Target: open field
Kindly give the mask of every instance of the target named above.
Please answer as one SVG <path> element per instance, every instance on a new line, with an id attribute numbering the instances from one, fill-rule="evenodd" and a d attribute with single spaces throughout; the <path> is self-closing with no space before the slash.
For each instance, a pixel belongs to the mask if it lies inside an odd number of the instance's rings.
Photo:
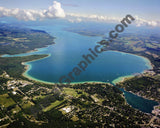
<path id="1" fill-rule="evenodd" d="M 0 104 L 3 105 L 5 106 L 3 107 L 8 107 L 15 104 L 15 102 L 11 99 L 13 98 L 10 98 L 8 94 L 2 94 L 4 95 L 0 95 Z"/>
<path id="2" fill-rule="evenodd" d="M 54 108 L 64 102 L 64 100 L 60 101 L 56 100 L 58 101 L 56 101 L 53 103 L 51 103 L 51 105 L 43 109 L 44 112 L 46 112 L 52 109 L 53 108 Z"/>

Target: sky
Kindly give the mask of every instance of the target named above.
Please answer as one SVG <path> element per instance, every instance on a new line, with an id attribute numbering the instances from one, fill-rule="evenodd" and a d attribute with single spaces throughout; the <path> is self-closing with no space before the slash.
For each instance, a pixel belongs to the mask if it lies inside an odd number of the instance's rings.
<path id="1" fill-rule="evenodd" d="M 49 0 L 0 0 L 0 17 L 9 17 L 11 16 L 16 18 L 20 20 L 39 20 L 47 18 L 53 19 L 56 18 L 63 18 L 67 19 L 72 22 L 80 22 L 84 20 L 89 20 L 106 21 L 104 22 L 116 20 L 118 21 L 128 14 L 130 14 L 136 17 L 138 26 L 143 25 L 160 26 L 160 0 L 55 0 L 57 1 Z"/>

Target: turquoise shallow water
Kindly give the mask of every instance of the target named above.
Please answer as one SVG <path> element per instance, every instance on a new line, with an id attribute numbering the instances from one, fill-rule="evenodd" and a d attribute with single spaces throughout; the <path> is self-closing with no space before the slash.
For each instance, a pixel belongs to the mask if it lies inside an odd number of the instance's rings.
<path id="1" fill-rule="evenodd" d="M 102 37 L 94 37 L 84 36 L 77 34 L 65 31 L 64 31 L 62 26 L 43 26 L 33 27 L 36 29 L 42 29 L 46 31 L 57 38 L 55 39 L 56 44 L 55 45 L 47 46 L 49 47 L 39 49 L 37 52 L 32 53 L 20 54 L 16 56 L 19 56 L 35 54 L 49 54 L 51 55 L 47 58 L 27 63 L 30 67 L 31 70 L 27 71 L 26 74 L 27 75 L 36 79 L 37 79 L 48 82 L 59 82 L 59 78 L 63 75 L 67 76 L 69 72 L 73 72 L 72 71 L 75 66 L 76 68 L 78 63 L 85 59 L 81 56 L 84 55 L 90 54 L 89 48 L 94 49 L 96 42 L 100 41 Z M 136 73 L 140 73 L 147 69 L 151 68 L 151 67 L 148 60 L 141 57 L 130 54 L 123 53 L 121 52 L 112 51 L 108 51 L 97 55 L 99 56 L 97 57 L 93 57 L 96 59 L 91 61 L 93 62 L 87 66 L 86 71 L 82 71 L 79 76 L 72 76 L 76 79 L 71 81 L 73 82 L 92 81 L 97 81 L 110 82 L 110 83 L 115 79 L 119 77 L 124 76 L 131 75 Z"/>
<path id="2" fill-rule="evenodd" d="M 72 81 L 74 82 L 89 81 L 96 81 L 111 82 L 118 77 L 123 76 L 124 76 L 140 72 L 142 72 L 146 69 L 148 69 L 147 64 L 145 67 L 145 61 L 139 57 L 128 54 L 125 54 L 113 51 L 108 51 L 108 52 L 100 54 L 91 64 L 88 64 L 88 66 L 85 71 L 81 72 L 82 73 L 78 76 L 72 75 L 76 79 Z M 78 67 L 77 65 L 81 60 L 85 60 L 81 57 L 82 54 L 77 53 L 73 54 L 68 52 L 69 55 L 66 54 L 54 56 L 56 54 L 52 53 L 52 49 L 54 46 L 48 48 L 48 50 L 51 50 L 51 56 L 45 59 L 27 63 L 32 66 L 31 70 L 28 71 L 27 74 L 37 79 L 38 79 L 49 82 L 58 82 L 59 78 L 63 75 L 64 75 L 69 78 L 67 73 L 71 72 L 74 67 Z"/>
<path id="3" fill-rule="evenodd" d="M 58 83 L 59 78 L 63 75 L 68 77 L 68 73 L 72 71 L 74 67 L 77 67 L 77 64 L 82 60 L 84 60 L 81 55 L 86 55 L 90 53 L 88 49 L 90 48 L 94 49 L 96 42 L 100 41 L 102 37 L 94 37 L 84 36 L 77 34 L 65 31 L 63 29 L 64 26 L 54 25 L 52 26 L 35 26 L 31 28 L 37 29 L 41 29 L 46 31 L 55 37 L 56 37 L 55 44 L 49 46 L 45 48 L 42 48 L 35 52 L 16 55 L 15 56 L 23 56 L 35 54 L 50 54 L 50 56 L 46 58 L 39 60 L 26 63 L 30 67 L 28 71 L 24 72 L 26 76 L 37 80 L 41 80 L 41 81 Z M 72 76 L 76 79 L 72 82 L 94 81 L 111 82 L 117 78 L 122 76 L 133 75 L 137 73 L 141 73 L 145 70 L 151 68 L 147 59 L 134 55 L 120 52 L 112 51 L 108 51 L 100 54 L 93 60 L 91 64 L 88 64 L 86 71 L 82 71 L 79 76 Z M 142 111 L 146 112 L 150 112 L 157 103 L 153 101 L 147 100 L 143 98 L 139 97 L 124 91 L 127 102 L 134 107 Z M 13 57 L 9 55 L 5 55 L 4 57 L 8 56 Z"/>

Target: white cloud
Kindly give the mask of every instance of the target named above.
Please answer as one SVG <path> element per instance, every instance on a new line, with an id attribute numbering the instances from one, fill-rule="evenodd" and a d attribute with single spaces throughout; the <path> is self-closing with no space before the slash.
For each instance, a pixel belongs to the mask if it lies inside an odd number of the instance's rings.
<path id="1" fill-rule="evenodd" d="M 55 1 L 54 1 L 52 6 L 49 7 L 45 14 L 48 14 L 46 15 L 50 18 L 59 17 L 64 18 L 65 16 L 64 10 L 61 8 L 61 4 L 59 2 Z"/>
<path id="2" fill-rule="evenodd" d="M 0 7 L 0 17 L 14 17 L 20 20 L 24 20 L 26 21 L 30 20 L 34 21 L 39 19 L 40 20 L 46 18 L 51 18 L 49 19 L 58 18 L 65 18 L 71 22 L 75 22 L 90 21 L 97 21 L 111 23 L 119 23 L 122 19 L 123 17 L 120 18 L 116 17 L 111 17 L 99 15 L 94 14 L 90 15 L 83 14 L 67 13 L 65 15 L 65 13 L 62 7 L 61 8 L 61 3 L 57 2 L 58 1 L 53 1 L 53 5 L 49 6 L 48 9 L 44 10 L 31 10 L 17 9 L 19 8 L 13 9 L 9 9 L 2 7 Z M 148 20 L 143 19 L 138 16 L 134 16 L 135 19 L 134 24 L 137 26 L 154 26 L 152 27 L 159 26 L 160 28 L 160 21 Z"/>
<path id="3" fill-rule="evenodd" d="M 14 17 L 20 20 L 26 20 L 24 21 L 32 20 L 34 21 L 38 19 L 49 18 L 63 18 L 65 17 L 65 13 L 61 6 L 61 3 L 60 3 L 56 1 L 54 1 L 52 6 L 51 6 L 46 10 L 39 10 L 41 11 L 35 10 L 26 10 L 15 8 L 17 9 L 9 9 L 2 7 L 0 7 L 0 17 L 10 17 L 8 16 Z"/>
<path id="4" fill-rule="evenodd" d="M 112 17 L 105 16 L 93 14 L 91 15 L 86 15 L 71 13 L 67 13 L 66 16 L 67 19 L 69 19 L 69 21 L 75 22 L 80 21 L 78 22 L 83 21 L 94 21 L 109 22 L 115 22 L 120 21 L 120 18 Z"/>
<path id="5" fill-rule="evenodd" d="M 114 17 L 110 17 L 98 15 L 94 14 L 95 15 L 84 15 L 71 13 L 67 13 L 66 16 L 68 20 L 69 18 L 69 21 L 74 22 L 89 21 L 98 21 L 111 23 L 115 22 L 113 23 L 117 23 L 121 21 L 123 17 L 122 18 Z M 134 16 L 135 19 L 134 24 L 137 26 L 152 26 L 154 27 L 159 26 L 160 28 L 160 21 L 148 20 L 143 19 L 138 17 L 139 16 Z"/>
<path id="6" fill-rule="evenodd" d="M 135 22 L 137 26 L 145 26 L 143 25 L 149 26 L 153 26 L 154 27 L 159 26 L 160 28 L 160 21 L 155 21 L 151 20 L 150 22 L 150 20 L 146 20 L 139 17 L 140 16 L 135 16 L 135 20 L 136 18 Z"/>

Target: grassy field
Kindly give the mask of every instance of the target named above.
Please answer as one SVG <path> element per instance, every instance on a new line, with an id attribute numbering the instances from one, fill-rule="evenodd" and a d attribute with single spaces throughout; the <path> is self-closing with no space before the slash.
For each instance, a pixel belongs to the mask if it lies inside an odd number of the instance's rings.
<path id="1" fill-rule="evenodd" d="M 76 121 L 80 120 L 79 119 L 78 117 L 74 115 L 71 119 L 71 120 Z"/>
<path id="2" fill-rule="evenodd" d="M 24 109 L 29 108 L 34 104 L 32 102 L 28 101 L 27 101 L 23 103 L 22 108 Z"/>
<path id="3" fill-rule="evenodd" d="M 43 96 L 39 95 L 41 96 L 34 96 L 33 99 L 35 101 L 39 99 L 43 99 L 47 96 Z"/>
<path id="4" fill-rule="evenodd" d="M 17 104 L 16 107 L 12 109 L 13 114 L 14 113 L 17 113 L 21 111 L 21 109 Z"/>
<path id="5" fill-rule="evenodd" d="M 2 94 L 4 95 L 0 95 L 0 104 L 3 105 L 5 106 L 3 107 L 8 107 L 16 103 L 11 99 L 13 98 L 10 98 L 8 94 Z"/>
<path id="6" fill-rule="evenodd" d="M 45 112 L 46 112 L 52 109 L 53 108 L 54 108 L 64 102 L 64 100 L 60 101 L 58 100 L 53 103 L 50 103 L 52 104 L 42 110 Z"/>
<path id="7" fill-rule="evenodd" d="M 70 88 L 63 88 L 64 93 L 71 96 L 76 97 L 79 95 L 77 93 L 74 89 Z"/>

